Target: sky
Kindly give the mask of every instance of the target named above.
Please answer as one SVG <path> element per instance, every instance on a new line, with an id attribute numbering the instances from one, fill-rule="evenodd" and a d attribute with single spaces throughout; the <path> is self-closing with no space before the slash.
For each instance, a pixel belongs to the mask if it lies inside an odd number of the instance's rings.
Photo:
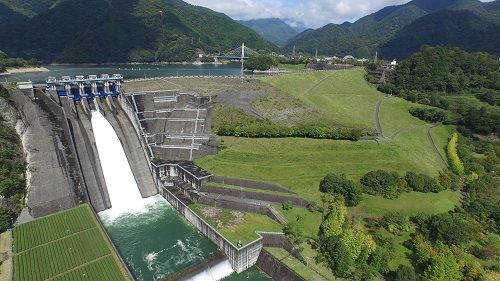
<path id="1" fill-rule="evenodd" d="M 377 11 L 386 6 L 402 4 L 410 1 L 408 0 L 183 0 L 191 4 L 207 7 L 216 11 L 224 13 L 234 19 L 249 20 L 247 19 L 270 18 L 275 17 L 288 20 L 286 21 L 293 26 L 298 23 L 302 23 L 311 28 L 317 28 L 325 25 L 329 23 L 341 23 L 345 21 L 354 21 L 364 16 Z M 489 2 L 493 0 L 482 0 L 482 2 Z"/>

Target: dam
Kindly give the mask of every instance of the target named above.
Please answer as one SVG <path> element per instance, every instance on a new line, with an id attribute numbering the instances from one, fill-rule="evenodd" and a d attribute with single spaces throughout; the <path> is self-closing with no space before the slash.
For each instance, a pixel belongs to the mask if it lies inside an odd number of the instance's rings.
<path id="1" fill-rule="evenodd" d="M 121 75 L 106 76 L 93 76 L 86 79 L 79 77 L 72 79 L 65 77 L 61 80 L 49 79 L 48 88 L 52 93 L 52 100 L 60 104 L 72 117 L 73 130 L 80 164 L 88 169 L 82 169 L 81 173 L 86 185 L 87 196 L 97 212 L 110 236 L 128 267 L 137 280 L 166 280 L 175 273 L 193 266 L 212 257 L 217 257 L 203 270 L 198 269 L 180 280 L 262 280 L 271 280 L 256 267 L 238 275 L 231 275 L 234 271 L 231 264 L 225 256 L 221 256 L 217 246 L 199 232 L 192 224 L 188 223 L 166 199 L 159 195 L 153 177 L 148 169 L 147 160 L 141 148 L 141 144 L 119 102 Z"/>

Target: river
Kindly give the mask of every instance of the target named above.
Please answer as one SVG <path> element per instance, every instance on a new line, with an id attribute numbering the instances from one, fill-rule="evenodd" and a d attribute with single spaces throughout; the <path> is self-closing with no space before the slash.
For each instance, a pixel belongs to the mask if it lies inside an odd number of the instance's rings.
<path id="1" fill-rule="evenodd" d="M 209 257 L 217 251 L 216 246 L 199 232 L 182 217 L 164 198 L 159 195 L 144 199 L 141 196 L 136 182 L 121 143 L 112 126 L 100 112 L 93 110 L 91 121 L 101 165 L 111 202 L 112 208 L 98 214 L 118 250 L 137 280 L 146 281 L 160 280 L 180 270 Z M 234 274 L 229 262 L 226 260 L 190 279 L 194 281 L 213 281 L 223 279 L 227 281 L 251 280 L 260 281 L 271 279 L 255 267 L 239 275 Z"/>
<path id="2" fill-rule="evenodd" d="M 86 76 L 90 75 L 111 74 L 119 73 L 123 75 L 125 79 L 129 79 L 159 77 L 186 76 L 193 76 L 209 75 L 226 76 L 224 75 L 235 76 L 242 75 L 241 64 L 237 63 L 232 63 L 228 64 L 205 64 L 201 65 L 185 64 L 121 64 L 99 65 L 44 65 L 43 67 L 47 68 L 50 72 L 44 72 L 24 73 L 0 76 L 1 82 L 31 81 L 37 84 L 45 83 L 48 76 L 52 76 L 60 78 L 62 76 L 71 76 L 82 75 Z"/>

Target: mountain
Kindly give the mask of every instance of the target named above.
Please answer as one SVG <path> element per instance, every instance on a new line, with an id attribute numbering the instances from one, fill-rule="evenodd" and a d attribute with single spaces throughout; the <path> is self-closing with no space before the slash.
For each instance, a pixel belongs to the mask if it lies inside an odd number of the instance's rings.
<path id="1" fill-rule="evenodd" d="M 179 0 L 58 0 L 43 9 L 34 9 L 37 5 L 17 6 L 12 9 L 12 2 L 26 3 L 30 2 L 38 3 L 34 0 L 25 1 L 0 0 L 0 15 L 5 14 L 10 20 L 5 23 L 0 22 L 0 33 L 3 37 L 0 41 L 0 49 L 16 56 L 33 56 L 48 61 L 82 63 L 91 63 L 141 61 L 147 62 L 158 61 L 181 61 L 192 60 L 200 49 L 207 53 L 233 50 L 245 42 L 248 47 L 257 50 L 265 49 L 274 51 L 275 46 L 250 29 L 237 23 L 227 16 L 208 9 L 188 4 Z M 31 16 L 17 11 L 29 11 L 38 11 Z"/>
<path id="2" fill-rule="evenodd" d="M 292 38 L 299 33 L 292 27 L 282 20 L 277 18 L 271 18 L 267 19 L 262 19 L 248 20 L 246 21 L 242 20 L 237 22 L 250 28 L 256 32 L 269 41 L 279 46 L 283 46 Z"/>
<path id="3" fill-rule="evenodd" d="M 430 33 L 418 20 L 444 10 L 449 11 L 461 11 L 465 10 L 478 17 L 487 25 L 496 24 L 500 20 L 500 16 L 496 11 L 499 1 L 484 3 L 477 0 L 414 0 L 405 4 L 386 7 L 351 24 L 330 24 L 318 29 L 299 34 L 286 45 L 284 50 L 289 51 L 295 46 L 297 51 L 313 54 L 316 48 L 320 54 L 341 56 L 352 55 L 359 57 L 372 57 L 382 44 L 386 44 L 397 36 L 407 38 L 412 35 L 405 28 L 412 25 L 411 31 L 421 35 Z M 441 20 L 442 24 L 457 26 L 448 28 L 449 31 L 457 32 L 465 25 L 457 18 L 452 19 L 449 13 L 445 20 Z M 418 45 L 426 40 L 412 37 L 415 42 L 406 42 L 406 44 Z M 393 54 L 387 50 L 382 53 L 391 58 Z M 471 46 L 470 50 L 484 50 L 475 48 L 482 45 Z M 400 50 L 401 54 L 407 54 L 411 50 Z M 391 43 L 392 49 L 398 48 L 396 43 Z M 442 40 L 440 44 L 446 44 L 447 40 Z M 407 33 L 407 37 L 401 35 Z M 474 39 L 480 39 L 476 35 Z M 473 24 L 472 18 L 469 23 Z M 427 40 L 431 45 L 433 43 Z"/>
<path id="4" fill-rule="evenodd" d="M 397 33 L 395 37 L 380 46 L 380 53 L 381 57 L 401 59 L 407 57 L 420 49 L 423 45 L 438 46 L 454 46 L 470 52 L 475 51 L 483 51 L 500 56 L 500 26 L 485 20 L 471 11 L 463 10 L 442 10 L 423 17 L 410 24 Z"/>

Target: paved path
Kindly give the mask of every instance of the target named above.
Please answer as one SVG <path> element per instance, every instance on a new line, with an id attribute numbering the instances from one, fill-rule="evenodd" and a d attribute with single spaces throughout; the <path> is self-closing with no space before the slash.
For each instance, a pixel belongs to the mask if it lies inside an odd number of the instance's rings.
<path id="1" fill-rule="evenodd" d="M 441 161 L 441 162 L 445 168 L 447 168 L 449 167 L 447 162 L 443 155 L 440 152 L 436 144 L 435 143 L 431 133 L 431 130 L 436 127 L 440 125 L 441 124 L 436 124 L 431 127 L 428 128 L 427 131 L 428 140 L 432 147 L 435 153 Z"/>
<path id="2" fill-rule="evenodd" d="M 326 80 L 332 76 L 333 74 L 333 73 L 329 75 L 327 75 L 327 76 L 323 78 L 308 89 L 305 93 L 306 95 L 312 92 L 313 91 L 321 84 Z"/>
<path id="3" fill-rule="evenodd" d="M 380 119 L 380 109 L 382 102 L 382 100 L 381 100 L 377 103 L 375 111 L 375 122 L 377 134 L 378 139 L 384 139 L 384 137 L 382 131 Z"/>

